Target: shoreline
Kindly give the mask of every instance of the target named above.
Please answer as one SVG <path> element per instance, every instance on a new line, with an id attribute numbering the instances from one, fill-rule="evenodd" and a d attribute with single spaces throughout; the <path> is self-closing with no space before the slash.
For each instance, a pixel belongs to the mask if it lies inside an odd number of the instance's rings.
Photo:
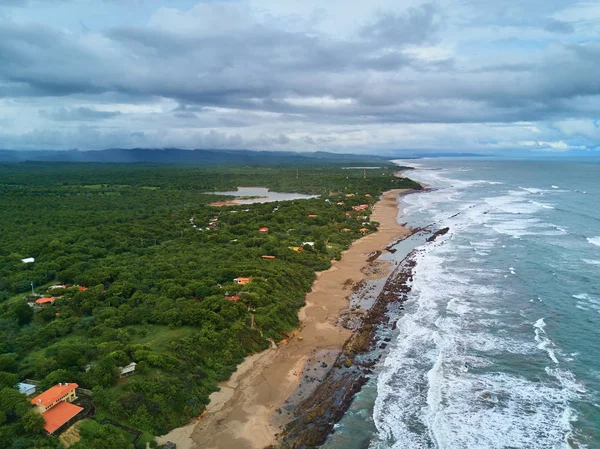
<path id="1" fill-rule="evenodd" d="M 390 243 L 410 234 L 410 230 L 396 222 L 399 211 L 397 197 L 409 189 L 394 189 L 384 193 L 374 207 L 370 220 L 380 222 L 378 231 L 354 241 L 348 250 L 343 253 L 340 261 L 332 261 L 332 267 L 326 271 L 319 272 L 310 292 L 306 296 L 306 304 L 299 312 L 300 326 L 275 348 L 269 349 L 246 358 L 228 380 L 219 385 L 221 390 L 210 395 L 210 402 L 205 413 L 190 424 L 176 429 L 157 439 L 160 444 L 170 441 L 176 443 L 179 449 L 197 449 L 230 447 L 254 449 L 261 449 L 276 443 L 276 437 L 286 423 L 285 417 L 277 416 L 277 412 L 287 399 L 296 391 L 308 360 L 325 351 L 335 354 L 340 353 L 353 332 L 338 325 L 337 321 L 342 311 L 348 307 L 348 291 L 343 283 L 350 278 L 353 282 L 384 277 L 379 274 L 365 274 L 363 269 L 368 263 L 369 255 L 377 251 L 384 252 Z M 389 274 L 391 266 L 384 270 Z"/>

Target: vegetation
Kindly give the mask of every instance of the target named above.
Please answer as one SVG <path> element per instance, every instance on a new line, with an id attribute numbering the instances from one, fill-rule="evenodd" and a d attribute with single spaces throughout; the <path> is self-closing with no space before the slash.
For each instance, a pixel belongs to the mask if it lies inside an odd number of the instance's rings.
<path id="1" fill-rule="evenodd" d="M 391 188 L 420 188 L 413 181 L 394 177 L 392 166 L 370 171 L 364 180 L 362 170 L 345 170 L 330 165 L 296 168 L 285 167 L 203 168 L 139 165 L 26 163 L 0 166 L 0 386 L 0 447 L 60 448 L 57 438 L 44 437 L 26 399 L 11 387 L 25 378 L 40 380 L 42 389 L 60 382 L 74 382 L 93 391 L 95 402 L 106 416 L 150 434 L 162 434 L 201 413 L 218 382 L 226 379 L 245 356 L 268 347 L 267 338 L 278 340 L 297 325 L 297 312 L 318 271 L 327 269 L 334 258 L 364 232 L 374 231 L 378 225 L 368 220 L 369 211 L 354 211 L 353 206 L 374 203 L 381 192 Z M 244 185 L 262 185 L 278 191 L 320 194 L 316 199 L 216 208 L 208 204 L 229 198 L 205 193 L 214 190 L 231 190 Z M 76 449 L 123 447 L 122 434 L 109 426 L 89 427 Z M 36 294 L 56 297 L 54 304 L 33 308 L 32 283 Z M 119 368 L 136 361 L 136 374 L 119 380 Z M 233 281 L 240 276 L 252 279 L 250 283 L 240 286 Z M 62 284 L 73 288 L 48 289 L 54 284 Z M 21 262 L 34 256 L 35 263 Z"/>

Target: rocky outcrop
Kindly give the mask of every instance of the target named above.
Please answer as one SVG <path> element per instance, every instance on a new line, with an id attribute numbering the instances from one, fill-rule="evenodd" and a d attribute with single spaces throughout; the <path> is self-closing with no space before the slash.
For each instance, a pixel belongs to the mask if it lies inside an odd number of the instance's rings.
<path id="1" fill-rule="evenodd" d="M 311 396 L 299 403 L 295 409 L 293 417 L 279 436 L 278 449 L 308 449 L 320 446 L 331 432 L 335 423 L 340 420 L 351 404 L 355 395 L 366 382 L 378 357 L 371 352 L 377 345 L 376 332 L 379 327 L 388 324 L 387 312 L 392 304 L 400 305 L 407 299 L 412 278 L 412 270 L 415 264 L 411 253 L 390 276 L 372 308 L 367 311 L 360 326 L 346 343 L 328 374 Z"/>

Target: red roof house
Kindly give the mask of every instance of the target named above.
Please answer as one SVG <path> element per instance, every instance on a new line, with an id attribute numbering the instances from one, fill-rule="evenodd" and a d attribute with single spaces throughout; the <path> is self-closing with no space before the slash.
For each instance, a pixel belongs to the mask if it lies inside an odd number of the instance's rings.
<path id="1" fill-rule="evenodd" d="M 51 297 L 44 297 L 36 300 L 35 303 L 39 305 L 53 304 L 55 302 L 55 298 Z"/>
<path id="2" fill-rule="evenodd" d="M 259 227 L 259 232 L 268 232 L 269 230 L 269 228 L 267 227 L 261 227 L 260 229 Z"/>
<path id="3" fill-rule="evenodd" d="M 236 284 L 240 285 L 244 285 L 248 284 L 252 281 L 251 278 L 239 277 L 240 278 L 236 278 L 233 280 Z"/>
<path id="4" fill-rule="evenodd" d="M 52 434 L 83 410 L 83 408 L 67 402 L 60 402 L 60 403 L 43 413 L 43 417 L 45 421 L 44 429 L 50 434 Z"/>
<path id="5" fill-rule="evenodd" d="M 238 301 L 240 297 L 238 295 L 234 295 L 232 296 L 225 296 L 225 299 L 236 302 Z"/>
<path id="6" fill-rule="evenodd" d="M 264 255 L 260 257 L 262 257 L 262 259 L 275 259 L 276 257 L 277 256 L 268 255 Z"/>
<path id="7" fill-rule="evenodd" d="M 74 399 L 76 398 L 75 391 L 78 386 L 76 383 L 60 383 L 54 386 L 32 399 L 30 400 L 31 404 L 48 409 L 58 402 L 66 400 Z"/>

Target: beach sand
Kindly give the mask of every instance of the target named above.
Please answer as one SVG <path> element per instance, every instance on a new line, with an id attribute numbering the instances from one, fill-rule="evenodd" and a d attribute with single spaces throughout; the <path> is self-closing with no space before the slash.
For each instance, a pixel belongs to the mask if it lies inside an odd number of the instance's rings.
<path id="1" fill-rule="evenodd" d="M 279 429 L 274 423 L 274 416 L 287 398 L 297 389 L 306 361 L 324 351 L 339 351 L 352 332 L 336 325 L 339 314 L 348 304 L 347 298 L 349 291 L 343 285 L 346 280 L 351 279 L 355 282 L 368 277 L 363 272 L 369 254 L 378 250 L 383 251 L 388 244 L 411 232 L 397 223 L 398 207 L 397 196 L 405 190 L 398 189 L 385 192 L 379 202 L 375 205 L 371 220 L 380 223 L 379 230 L 358 240 L 344 253 L 340 261 L 333 261 L 331 269 L 318 273 L 311 292 L 306 295 L 306 305 L 299 311 L 300 327 L 275 349 L 269 349 L 246 358 L 229 380 L 220 385 L 221 390 L 210 395 L 210 403 L 202 417 L 183 427 L 175 429 L 165 436 L 156 438 L 160 445 L 168 441 L 176 443 L 178 449 L 208 449 L 217 448 L 262 449 L 274 443 Z"/>

